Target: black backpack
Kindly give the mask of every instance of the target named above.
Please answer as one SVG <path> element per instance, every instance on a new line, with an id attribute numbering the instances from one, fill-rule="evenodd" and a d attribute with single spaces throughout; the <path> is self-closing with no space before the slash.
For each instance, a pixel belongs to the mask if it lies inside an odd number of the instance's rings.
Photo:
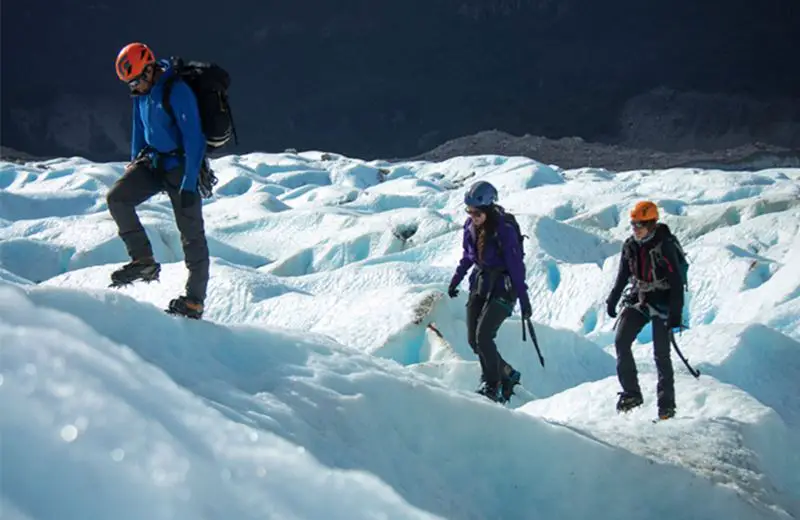
<path id="1" fill-rule="evenodd" d="M 504 212 L 501 214 L 501 218 L 507 223 L 511 224 L 515 230 L 517 234 L 520 244 L 520 249 L 523 259 L 525 255 L 524 246 L 524 240 L 528 236 L 522 234 L 521 229 L 514 215 L 510 213 Z M 498 233 L 495 233 L 495 237 L 497 241 L 499 251 L 502 256 L 503 253 L 503 248 Z"/>
<path id="2" fill-rule="evenodd" d="M 669 240 L 675 249 L 678 263 L 677 269 L 681 277 L 682 286 L 684 290 L 688 290 L 688 275 L 689 263 L 685 252 L 679 240 L 674 234 L 670 233 L 664 240 Z M 655 246 L 654 250 L 657 256 L 663 257 L 662 248 L 663 242 Z M 655 273 L 653 270 L 653 275 L 655 278 Z"/>
<path id="3" fill-rule="evenodd" d="M 222 147 L 230 141 L 231 137 L 238 143 L 227 93 L 230 83 L 230 76 L 223 68 L 215 64 L 193 61 L 184 64 L 183 59 L 172 57 L 171 61 L 175 74 L 165 81 L 162 103 L 165 110 L 169 115 L 173 122 L 177 124 L 175 116 L 170 103 L 170 95 L 174 82 L 179 79 L 185 82 L 193 91 L 197 99 L 199 113 L 203 132 L 206 138 L 207 146 L 212 149 L 217 149 Z"/>
<path id="4" fill-rule="evenodd" d="M 662 249 L 664 242 L 669 241 L 674 248 L 676 253 L 678 264 L 676 267 L 680 275 L 683 291 L 688 290 L 688 276 L 689 264 L 687 255 L 678 238 L 669 230 L 663 240 L 654 246 L 650 251 L 650 275 L 653 280 L 656 280 L 656 265 L 661 265 L 664 261 L 664 257 Z M 638 254 L 636 252 L 631 238 L 625 244 L 626 251 L 632 278 L 638 278 L 639 268 Z"/>
<path id="5" fill-rule="evenodd" d="M 207 147 L 213 150 L 219 149 L 228 143 L 233 136 L 235 144 L 239 144 L 228 99 L 227 91 L 230 85 L 230 74 L 217 64 L 192 61 L 185 64 L 181 58 L 172 56 L 171 61 L 175 74 L 165 81 L 163 92 L 162 106 L 177 127 L 177 121 L 170 102 L 171 91 L 175 81 L 179 79 L 185 82 L 193 91 L 197 100 L 203 134 L 206 138 Z M 198 187 L 202 197 L 209 198 L 213 193 L 213 188 L 218 181 L 206 157 L 201 166 Z"/>

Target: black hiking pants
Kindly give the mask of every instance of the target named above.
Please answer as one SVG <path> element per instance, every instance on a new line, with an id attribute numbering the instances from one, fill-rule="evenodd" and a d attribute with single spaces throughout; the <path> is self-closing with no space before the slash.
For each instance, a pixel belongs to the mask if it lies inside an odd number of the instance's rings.
<path id="1" fill-rule="evenodd" d="M 502 375 L 507 364 L 500 355 L 494 340 L 501 325 L 511 314 L 511 306 L 496 298 L 490 298 L 477 294 L 471 294 L 467 306 L 467 316 L 468 342 L 473 350 L 479 357 L 484 380 L 489 384 L 499 383 L 502 379 Z"/>
<path id="2" fill-rule="evenodd" d="M 641 395 L 636 367 L 632 351 L 632 345 L 636 337 L 650 320 L 644 313 L 633 307 L 627 307 L 622 311 L 618 324 L 615 340 L 615 344 L 617 359 L 617 372 L 620 385 L 625 393 Z M 657 389 L 658 408 L 675 407 L 674 376 L 671 360 L 670 339 L 669 329 L 665 321 L 658 317 L 654 317 L 652 322 L 654 353 L 654 358 L 658 376 Z"/>
<path id="3" fill-rule="evenodd" d="M 186 295 L 201 302 L 205 300 L 209 275 L 209 252 L 205 235 L 202 211 L 202 199 L 198 192 L 192 205 L 182 209 L 179 190 L 183 175 L 183 165 L 168 171 L 155 170 L 145 163 L 134 164 L 112 187 L 106 197 L 109 211 L 118 228 L 119 235 L 122 239 L 132 260 L 136 260 L 153 256 L 151 244 L 135 210 L 136 207 L 162 191 L 166 191 L 170 199 L 183 247 L 185 264 L 190 273 L 186 284 Z"/>

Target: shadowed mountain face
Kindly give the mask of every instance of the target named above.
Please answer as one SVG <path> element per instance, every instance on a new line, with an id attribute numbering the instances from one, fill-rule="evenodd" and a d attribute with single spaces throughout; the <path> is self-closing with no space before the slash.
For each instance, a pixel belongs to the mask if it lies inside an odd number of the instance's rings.
<path id="1" fill-rule="evenodd" d="M 795 65 L 800 43 L 800 4 L 795 0 L 700 2 L 693 0 L 386 0 L 377 4 L 363 0 L 275 2 L 243 0 L 228 4 L 199 0 L 193 3 L 140 0 L 134 4 L 105 1 L 9 0 L 2 5 L 2 145 L 39 155 L 81 155 L 97 160 L 124 160 L 128 156 L 131 103 L 112 66 L 118 50 L 129 41 L 145 41 L 160 57 L 172 54 L 220 63 L 232 73 L 231 101 L 241 144 L 225 151 L 322 149 L 366 157 L 405 157 L 419 154 L 452 138 L 488 129 L 550 137 L 579 136 L 585 140 L 674 151 L 687 148 L 714 149 L 758 141 L 786 147 L 800 148 L 800 70 Z"/>

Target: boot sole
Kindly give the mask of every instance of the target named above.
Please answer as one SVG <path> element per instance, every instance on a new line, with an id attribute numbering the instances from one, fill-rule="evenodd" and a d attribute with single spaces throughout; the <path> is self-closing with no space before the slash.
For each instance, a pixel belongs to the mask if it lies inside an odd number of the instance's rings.
<path id="1" fill-rule="evenodd" d="M 161 268 L 160 264 L 156 264 L 155 270 L 150 274 L 137 276 L 136 278 L 125 280 L 114 280 L 112 275 L 112 281 L 108 287 L 111 288 L 116 288 L 129 286 L 136 282 L 141 281 L 146 283 L 150 283 L 156 281 L 160 281 L 160 274 Z"/>
<path id="2" fill-rule="evenodd" d="M 617 412 L 620 413 L 627 413 L 633 410 L 642 406 L 644 402 L 641 402 L 634 405 L 629 405 L 623 408 L 617 407 Z"/>
<path id="3" fill-rule="evenodd" d="M 174 310 L 169 309 L 165 309 L 164 312 L 170 315 L 175 316 L 181 317 L 189 319 L 200 320 L 202 319 L 202 314 L 198 315 L 189 315 L 174 311 Z"/>
<path id="4" fill-rule="evenodd" d="M 175 300 L 173 300 L 164 311 L 168 314 L 172 315 L 179 316 L 191 319 L 201 319 L 203 315 L 203 311 L 194 311 L 189 308 L 184 306 L 187 312 L 182 312 L 178 305 L 174 305 Z"/>

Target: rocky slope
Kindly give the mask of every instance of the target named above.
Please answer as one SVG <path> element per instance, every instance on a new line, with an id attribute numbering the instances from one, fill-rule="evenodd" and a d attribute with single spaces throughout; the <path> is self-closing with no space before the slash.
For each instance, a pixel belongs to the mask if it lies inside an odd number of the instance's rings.
<path id="1" fill-rule="evenodd" d="M 427 152 L 417 155 L 414 159 L 438 161 L 458 156 L 488 154 L 528 156 L 542 162 L 555 165 L 566 169 L 586 167 L 596 167 L 616 171 L 640 169 L 664 169 L 674 167 L 692 167 L 742 171 L 778 167 L 800 167 L 800 149 L 789 149 L 761 143 L 748 144 L 731 148 L 704 151 L 695 149 L 667 152 L 615 144 L 592 143 L 576 137 L 553 140 L 537 136 L 513 136 L 507 133 L 493 130 L 451 140 Z"/>

